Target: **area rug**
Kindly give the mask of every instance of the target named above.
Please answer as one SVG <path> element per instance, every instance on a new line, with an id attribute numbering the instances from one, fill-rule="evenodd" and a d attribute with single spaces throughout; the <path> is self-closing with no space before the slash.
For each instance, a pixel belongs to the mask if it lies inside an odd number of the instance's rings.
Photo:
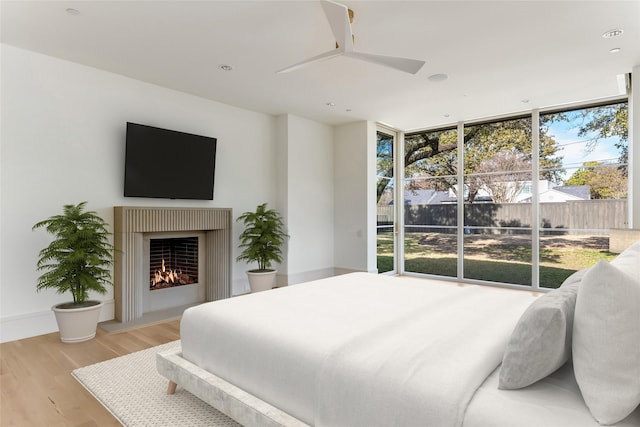
<path id="1" fill-rule="evenodd" d="M 87 390 L 125 426 L 194 426 L 239 427 L 239 424 L 180 387 L 173 395 L 166 395 L 168 380 L 157 373 L 155 362 L 155 353 L 179 346 L 180 340 L 169 343 L 85 367 L 74 370 L 72 374 Z"/>

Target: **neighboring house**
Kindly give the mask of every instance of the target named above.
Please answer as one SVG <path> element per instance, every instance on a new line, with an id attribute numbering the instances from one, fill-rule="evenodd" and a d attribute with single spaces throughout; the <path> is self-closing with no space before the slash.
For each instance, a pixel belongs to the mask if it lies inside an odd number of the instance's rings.
<path id="1" fill-rule="evenodd" d="M 414 190 L 405 190 L 404 195 L 404 205 L 428 205 L 432 204 L 455 203 L 456 199 L 455 195 L 449 191 L 440 191 L 429 189 L 418 189 Z"/>
<path id="2" fill-rule="evenodd" d="M 581 186 L 560 186 L 551 188 L 540 192 L 539 195 L 539 203 L 557 203 L 571 201 L 590 200 L 590 187 L 586 185 Z M 531 203 L 531 195 L 525 199 L 519 200 L 524 203 Z"/>
<path id="3" fill-rule="evenodd" d="M 579 197 L 566 192 L 561 191 L 556 189 L 552 189 L 544 192 L 540 193 L 539 198 L 540 203 L 557 203 L 571 201 L 586 200 Z"/>
<path id="4" fill-rule="evenodd" d="M 591 189 L 589 185 L 582 185 L 580 186 L 562 186 L 554 187 L 554 190 L 560 191 L 577 197 L 581 200 L 591 200 Z"/>
<path id="5" fill-rule="evenodd" d="M 562 186 L 552 187 L 550 183 L 546 180 L 542 180 L 538 183 L 539 197 L 539 202 L 546 203 L 585 200 L 590 200 L 590 187 L 585 185 L 581 186 Z M 404 204 L 410 206 L 427 205 L 456 203 L 456 195 L 453 190 L 443 191 L 439 191 L 431 189 L 416 189 L 412 190 L 405 190 L 404 195 Z M 531 203 L 531 182 L 525 183 L 514 203 Z M 492 203 L 492 198 L 490 193 L 482 189 L 474 199 L 474 203 Z M 389 201 L 389 205 L 393 205 L 393 201 Z"/>

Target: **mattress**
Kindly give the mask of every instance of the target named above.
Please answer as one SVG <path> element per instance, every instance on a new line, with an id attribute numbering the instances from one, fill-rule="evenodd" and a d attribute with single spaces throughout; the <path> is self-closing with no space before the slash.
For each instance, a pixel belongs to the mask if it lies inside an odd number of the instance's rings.
<path id="1" fill-rule="evenodd" d="M 469 285 L 464 286 L 420 279 L 391 277 L 364 273 L 355 273 L 201 305 L 184 311 L 181 326 L 182 354 L 185 359 L 308 424 L 318 426 L 393 426 L 420 425 L 461 426 L 468 403 L 475 391 L 500 363 L 507 340 L 521 314 L 534 299 L 532 293 Z"/>

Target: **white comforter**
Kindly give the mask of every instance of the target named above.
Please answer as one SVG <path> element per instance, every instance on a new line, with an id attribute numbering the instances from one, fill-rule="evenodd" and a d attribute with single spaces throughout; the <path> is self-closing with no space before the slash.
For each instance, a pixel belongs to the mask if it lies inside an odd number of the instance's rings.
<path id="1" fill-rule="evenodd" d="M 207 304 L 188 309 L 183 316 L 181 327 L 182 350 L 185 358 L 310 425 L 321 426 L 461 426 L 468 402 L 476 389 L 500 363 L 505 345 L 518 318 L 534 298 L 530 293 L 473 286 L 463 286 L 424 280 L 356 273 Z"/>

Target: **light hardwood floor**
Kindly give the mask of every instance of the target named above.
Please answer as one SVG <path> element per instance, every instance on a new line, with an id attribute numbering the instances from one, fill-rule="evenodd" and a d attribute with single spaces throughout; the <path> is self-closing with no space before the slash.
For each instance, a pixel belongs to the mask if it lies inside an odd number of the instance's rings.
<path id="1" fill-rule="evenodd" d="M 0 344 L 0 423 L 2 427 L 15 426 L 119 426 L 118 421 L 89 393 L 71 376 L 71 372 L 75 369 L 179 339 L 179 318 L 155 324 L 117 332 L 106 332 L 99 328 L 95 339 L 86 342 L 73 344 L 63 344 L 56 333 Z"/>

